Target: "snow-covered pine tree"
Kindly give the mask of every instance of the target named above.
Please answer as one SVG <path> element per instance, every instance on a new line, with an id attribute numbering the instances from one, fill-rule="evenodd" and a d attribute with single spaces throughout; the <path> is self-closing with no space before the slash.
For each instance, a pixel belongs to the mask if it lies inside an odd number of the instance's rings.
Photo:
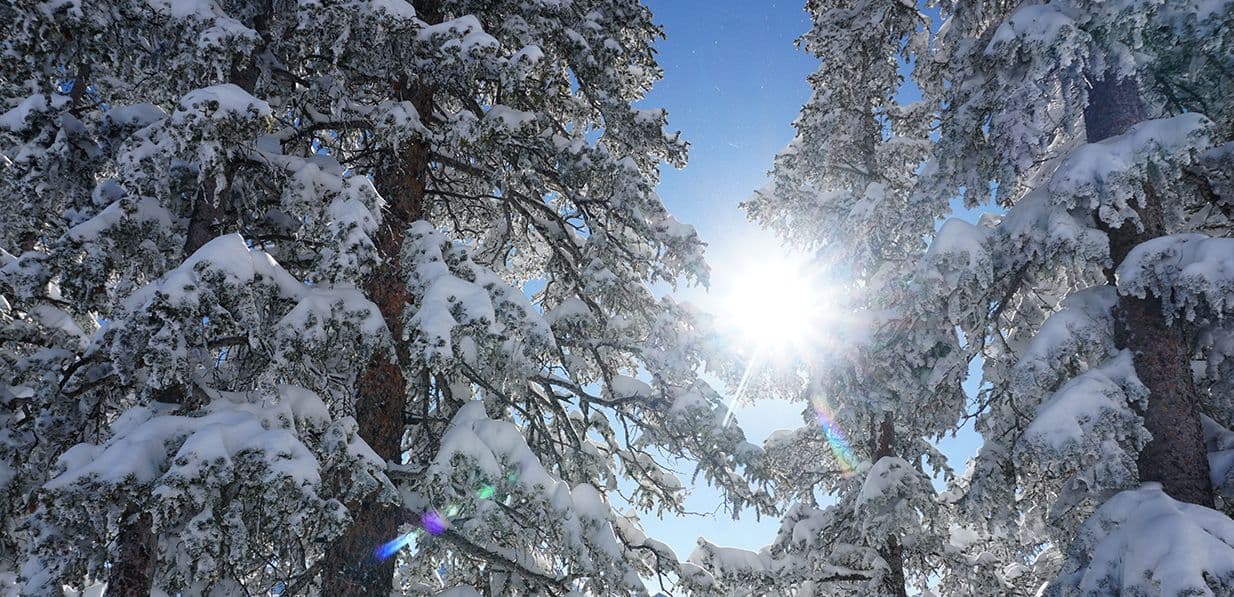
<path id="1" fill-rule="evenodd" d="M 946 591 L 1033 594 L 1048 580 L 1048 595 L 1223 594 L 1234 591 L 1234 522 L 1212 507 L 1228 508 L 1228 438 L 1234 422 L 1227 397 L 1231 264 L 1229 172 L 1231 141 L 1229 56 L 1234 55 L 1234 6 L 1227 2 L 954 2 L 939 3 L 944 19 L 931 54 L 915 64 L 927 96 L 939 109 L 939 139 L 923 180 L 923 192 L 944 196 L 960 193 L 970 207 L 985 203 L 990 188 L 1004 214 L 977 227 L 949 222 L 936 241 L 977 246 L 970 283 L 952 287 L 974 322 L 986 321 L 987 333 L 969 335 L 982 345 L 986 374 L 978 425 L 985 443 L 958 488 L 973 567 L 951 570 L 941 581 Z"/>
<path id="2" fill-rule="evenodd" d="M 928 441 L 956 426 L 966 404 L 961 386 L 968 360 L 955 329 L 959 322 L 945 302 L 947 295 L 926 296 L 937 279 L 955 270 L 951 261 L 968 259 L 965 246 L 926 247 L 938 218 L 947 212 L 947 198 L 916 196 L 917 168 L 926 159 L 931 112 L 925 103 L 902 103 L 897 98 L 907 84 L 900 65 L 927 46 L 930 22 L 912 3 L 861 1 L 808 1 L 813 27 L 798 42 L 822 62 L 809 79 L 813 94 L 794 124 L 797 136 L 776 159 L 769 184 L 744 205 L 752 219 L 774 231 L 792 246 L 815 255 L 820 263 L 835 263 L 861 324 L 847 330 L 822 330 L 838 337 L 806 358 L 809 382 L 798 393 L 804 399 L 806 427 L 773 435 L 765 446 L 779 495 L 794 502 L 774 543 L 756 554 L 703 543 L 691 558 L 709 568 L 729 594 L 786 595 L 905 595 L 909 584 L 924 588 L 931 573 L 941 567 L 948 528 L 930 473 L 950 474 L 945 460 Z"/>
<path id="3" fill-rule="evenodd" d="M 0 186 L 20 207 L 0 213 L 0 400 L 4 545 L 0 570 L 19 592 L 45 595 L 106 581 L 113 593 L 431 594 L 463 584 L 487 593 L 640 593 L 656 575 L 701 576 L 609 502 L 624 478 L 637 508 L 680 510 L 684 487 L 660 457 L 685 457 L 738 508 L 775 505 L 756 485 L 762 455 L 724 420 L 719 396 L 696 377 L 710 347 L 698 313 L 650 292 L 651 283 L 704 280 L 701 245 L 692 229 L 671 219 L 653 190 L 659 163 L 683 164 L 686 145 L 665 129 L 665 112 L 633 106 L 659 75 L 650 44 L 660 33 L 646 8 L 631 0 L 560 2 L 115 0 L 50 0 L 0 5 L 5 60 L 0 68 Z M 413 537 L 414 558 L 375 552 L 402 532 Z"/>

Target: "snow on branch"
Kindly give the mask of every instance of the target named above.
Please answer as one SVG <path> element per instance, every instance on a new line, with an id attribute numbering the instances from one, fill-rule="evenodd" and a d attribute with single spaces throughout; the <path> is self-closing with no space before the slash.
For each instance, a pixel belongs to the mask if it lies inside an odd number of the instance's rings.
<path id="1" fill-rule="evenodd" d="M 1020 351 L 1019 358 L 1011 370 L 1011 388 L 1017 395 L 1042 400 L 1067 379 L 1101 363 L 1116 353 L 1113 338 L 1113 312 L 1118 300 L 1115 288 L 1108 286 L 1096 286 L 1073 293 L 1061 302 L 1060 308 L 1046 319 L 1026 346 Z"/>
<path id="2" fill-rule="evenodd" d="M 1117 270 L 1119 292 L 1141 298 L 1151 295 L 1161 298 L 1167 322 L 1180 318 L 1190 321 L 1212 317 L 1220 318 L 1234 311 L 1234 303 L 1228 299 L 1234 294 L 1234 238 L 1213 238 L 1200 234 L 1177 234 L 1152 239 L 1134 247 Z"/>
<path id="3" fill-rule="evenodd" d="M 78 444 L 59 457 L 54 475 L 39 491 L 47 503 L 34 523 L 40 530 L 37 553 L 74 553 L 76 559 L 97 556 L 93 550 L 67 546 L 66 542 L 104 546 L 112 532 L 109 522 L 115 515 L 113 499 L 153 513 L 155 529 L 177 538 L 160 546 L 169 564 L 158 571 L 167 585 L 188 590 L 227 578 L 230 568 L 249 558 L 248 533 L 261 529 L 277 546 L 293 546 L 299 538 L 332 536 L 342 530 L 349 517 L 345 504 L 384 489 L 386 500 L 394 495 L 382 472 L 386 465 L 356 434 L 356 422 L 349 418 L 332 419 L 322 398 L 304 388 L 283 385 L 272 396 L 253 393 L 221 393 L 196 413 L 180 414 L 176 405 L 157 402 L 128 409 L 112 424 L 110 436 L 103 442 Z M 262 520 L 282 519 L 279 528 L 263 528 Z M 77 528 L 78 537 L 62 536 L 56 529 Z M 339 493 L 337 479 L 348 479 Z M 294 515 L 285 516 L 285 509 L 294 506 Z"/>
<path id="4" fill-rule="evenodd" d="M 469 366 L 499 366 L 530 374 L 535 370 L 532 358 L 536 353 L 555 347 L 555 339 L 548 323 L 532 306 L 525 295 L 492 271 L 473 261 L 466 247 L 451 241 L 427 222 L 421 221 L 412 224 L 402 258 L 411 274 L 409 287 L 418 304 L 409 312 L 407 338 L 413 341 L 419 360 L 438 366 L 447 365 L 456 359 Z M 492 358 L 480 358 L 491 353 Z"/>
<path id="5" fill-rule="evenodd" d="M 1174 500 L 1164 493 L 1158 483 L 1146 483 L 1138 488 L 1119 493 L 1103 504 L 1079 530 L 1060 577 L 1046 589 L 1045 595 L 1052 597 L 1068 595 L 1228 595 L 1234 593 L 1234 521 L 1220 512 L 1200 506 Z"/>
<path id="6" fill-rule="evenodd" d="M 1149 185 L 1159 194 L 1169 187 L 1163 183 L 1178 179 L 1182 168 L 1194 162 L 1200 152 L 1209 147 L 1214 124 L 1202 114 L 1188 113 L 1177 116 L 1146 121 L 1131 127 L 1126 133 L 1080 147 L 1069 154 L 1051 177 L 1047 187 L 1055 202 L 1070 209 L 1081 208 L 1091 212 L 1108 226 L 1116 228 L 1128 222 L 1138 227 L 1142 225 L 1134 208 L 1146 204 Z"/>
<path id="7" fill-rule="evenodd" d="M 97 335 L 91 350 L 107 354 L 122 379 L 139 379 L 151 389 L 191 385 L 195 367 L 218 358 L 211 347 L 224 338 L 239 338 L 286 368 L 304 367 L 318 375 L 347 364 L 335 361 L 349 354 L 359 360 L 385 344 L 389 334 L 377 308 L 356 289 L 306 285 L 295 278 L 263 251 L 250 249 L 241 236 L 235 234 L 216 237 L 195 252 L 179 266 L 126 298 L 121 311 Z M 356 352 L 339 353 L 337 344 L 345 338 L 358 342 Z M 328 376 L 315 375 L 323 383 Z"/>
<path id="8" fill-rule="evenodd" d="M 1149 393 L 1136 377 L 1130 352 L 1123 351 L 1099 367 L 1089 370 L 1068 382 L 1041 405 L 1015 447 L 1015 456 L 1025 471 L 1040 471 L 1045 474 L 1041 480 L 1046 486 L 1061 479 L 1063 487 L 1055 507 L 1066 510 L 1083 500 L 1095 498 L 1107 489 L 1125 487 L 1138 481 L 1135 458 L 1150 438 L 1136 410 L 1143 408 Z"/>

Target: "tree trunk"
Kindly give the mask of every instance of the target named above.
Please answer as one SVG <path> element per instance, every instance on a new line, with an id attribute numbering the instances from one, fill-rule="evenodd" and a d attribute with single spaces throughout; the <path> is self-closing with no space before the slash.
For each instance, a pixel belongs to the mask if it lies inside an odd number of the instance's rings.
<path id="1" fill-rule="evenodd" d="M 391 362 L 389 355 L 381 354 L 374 358 L 359 375 L 356 388 L 356 416 L 360 435 L 377 454 L 387 461 L 400 461 L 403 430 L 403 411 L 407 398 L 406 376 L 402 364 L 409 362 L 406 346 L 402 341 L 404 309 L 408 303 L 407 280 L 400 263 L 400 252 L 408 225 L 423 216 L 423 183 L 427 170 L 427 147 L 420 143 L 413 143 L 405 148 L 403 172 L 386 172 L 376 178 L 379 190 L 389 206 L 375 241 L 383 261 L 363 286 L 367 295 L 378 307 L 394 339 L 396 362 Z M 399 525 L 398 509 L 371 500 L 363 504 L 349 505 L 356 517 L 352 525 L 328 550 L 323 568 L 322 594 L 342 596 L 387 595 L 391 592 L 395 559 L 378 560 L 374 555 L 374 549 L 397 536 Z M 400 178 L 404 186 L 395 186 Z"/>
<path id="2" fill-rule="evenodd" d="M 887 576 L 884 581 L 883 594 L 895 597 L 907 597 L 902 547 L 898 541 L 898 537 L 890 536 L 884 546 L 878 549 L 879 554 L 888 565 L 889 569 Z M 892 413 L 886 413 L 875 434 L 874 463 L 884 457 L 894 456 L 894 445 L 896 440 L 893 417 Z"/>
<path id="3" fill-rule="evenodd" d="M 107 596 L 150 596 L 153 586 L 153 575 L 157 557 L 157 536 L 154 532 L 152 516 L 148 513 L 138 512 L 134 506 L 122 519 L 117 539 L 117 559 L 113 561 L 106 592 Z M 181 259 L 186 259 L 218 235 L 220 231 L 226 228 L 232 216 L 228 208 L 229 190 L 217 188 L 215 179 L 211 177 L 204 181 L 195 199 L 189 219 Z M 255 60 L 250 60 L 246 66 L 236 66 L 231 73 L 231 82 L 251 94 L 255 91 L 259 69 Z M 191 388 L 164 388 L 153 398 L 157 401 L 183 405 L 182 409 L 192 408 L 194 402 L 189 395 Z M 266 31 L 271 7 L 268 1 L 264 6 L 266 12 L 255 17 L 255 30 Z M 226 177 L 229 185 L 233 169 L 229 165 Z"/>
<path id="4" fill-rule="evenodd" d="M 152 515 L 131 505 L 121 520 L 121 529 L 118 537 L 115 557 L 111 564 L 106 591 L 108 597 L 148 597 L 151 593 L 152 581 L 157 549 L 157 537 L 152 531 Z"/>
<path id="5" fill-rule="evenodd" d="M 426 142 L 407 143 L 398 162 L 379 171 L 374 183 L 388 205 L 375 241 L 382 261 L 364 285 L 365 293 L 378 307 L 392 335 L 395 347 L 395 363 L 386 355 L 379 355 L 369 363 L 357 380 L 356 413 L 360 436 L 385 460 L 398 462 L 401 457 L 401 442 L 404 429 L 403 414 L 407 399 L 406 366 L 410 359 L 403 338 L 403 311 L 409 303 L 407 272 L 402 270 L 399 256 L 409 224 L 425 217 L 424 198 L 429 168 L 430 148 Z M 322 594 L 333 596 L 382 596 L 391 594 L 395 559 L 378 560 L 374 553 L 377 547 L 395 538 L 399 530 L 399 509 L 371 500 L 365 503 L 350 505 L 356 517 L 352 525 L 327 551 L 323 565 Z M 433 110 L 433 91 L 415 82 L 400 81 L 394 87 L 398 99 L 412 102 L 423 119 L 428 119 Z M 420 18 L 432 23 L 440 20 L 434 2 L 416 2 L 415 7 Z"/>
<path id="6" fill-rule="evenodd" d="M 1137 375 L 1150 392 L 1147 407 L 1140 413 L 1152 438 L 1141 454 L 1137 463 L 1141 480 L 1161 483 L 1165 492 L 1177 500 L 1213 507 L 1214 501 L 1200 418 L 1199 398 L 1191 372 L 1189 344 L 1181 326 L 1166 324 L 1160 297 L 1150 295 L 1143 299 L 1121 295 L 1117 308 L 1115 337 L 1116 345 L 1131 350 Z M 1133 125 L 1147 119 L 1146 110 L 1135 80 L 1110 76 L 1094 80 L 1084 115 L 1088 142 L 1096 142 L 1123 133 Z M 1112 265 L 1106 274 L 1114 282 L 1114 271 L 1136 245 L 1165 234 L 1165 209 L 1151 189 L 1147 189 L 1145 205 L 1135 206 L 1142 227 L 1126 221 L 1119 228 L 1111 228 L 1099 221 L 1098 225 L 1109 237 Z"/>

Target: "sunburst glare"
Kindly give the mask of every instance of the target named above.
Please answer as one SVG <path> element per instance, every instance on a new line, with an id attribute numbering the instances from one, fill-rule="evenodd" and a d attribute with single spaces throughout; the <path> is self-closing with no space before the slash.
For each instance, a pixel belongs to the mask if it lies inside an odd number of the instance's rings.
<path id="1" fill-rule="evenodd" d="M 810 360 L 827 357 L 825 352 L 837 348 L 828 341 L 844 334 L 843 327 L 852 324 L 843 316 L 846 307 L 841 290 L 843 285 L 827 278 L 827 268 L 804 257 L 786 252 L 775 245 L 758 247 L 753 241 L 739 259 L 728 261 L 727 275 L 716 288 L 718 324 L 745 355 L 745 370 L 729 401 L 725 424 L 732 420 L 735 410 L 760 370 L 800 358 Z M 851 475 L 856 466 L 856 460 L 845 434 L 826 400 L 820 396 L 810 396 L 810 406 L 843 476 Z"/>
<path id="2" fill-rule="evenodd" d="M 824 338 L 835 314 L 834 296 L 828 292 L 819 268 L 800 256 L 762 251 L 760 257 L 743 260 L 727 288 L 719 289 L 719 325 L 752 354 L 773 359 L 796 355 L 817 347 L 820 340 Z"/>

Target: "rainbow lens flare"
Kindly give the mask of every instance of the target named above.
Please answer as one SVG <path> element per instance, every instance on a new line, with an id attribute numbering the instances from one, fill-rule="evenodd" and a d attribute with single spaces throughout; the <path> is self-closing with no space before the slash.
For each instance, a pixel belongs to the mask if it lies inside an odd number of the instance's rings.
<path id="1" fill-rule="evenodd" d="M 422 514 L 417 528 L 382 545 L 374 550 L 374 557 L 381 561 L 389 558 L 403 548 L 411 544 L 420 532 L 424 531 L 433 536 L 438 536 L 444 533 L 449 526 L 449 519 L 458 515 L 462 509 L 456 504 L 451 504 L 445 508 L 445 515 L 435 510 L 430 510 Z M 478 487 L 475 494 L 478 499 L 487 500 L 492 499 L 496 494 L 496 486 L 488 484 Z M 505 478 L 511 483 L 515 483 L 519 476 L 517 471 L 509 471 Z"/>
<path id="2" fill-rule="evenodd" d="M 818 422 L 844 477 L 849 477 L 854 473 L 857 461 L 843 432 L 836 420 L 834 413 L 827 403 L 822 398 L 812 397 L 810 401 Z"/>
<path id="3" fill-rule="evenodd" d="M 414 539 L 415 535 L 419 533 L 417 529 L 396 538 L 378 547 L 374 552 L 374 557 L 379 561 L 383 561 L 392 556 L 404 547 L 410 544 Z"/>
<path id="4" fill-rule="evenodd" d="M 421 516 L 421 525 L 425 531 L 434 536 L 438 536 L 445 532 L 448 526 L 448 520 L 435 510 L 430 510 Z"/>
<path id="5" fill-rule="evenodd" d="M 438 536 L 444 533 L 449 525 L 448 519 L 435 510 L 431 510 L 421 515 L 419 527 L 380 546 L 374 550 L 374 556 L 377 560 L 382 561 L 392 556 L 400 550 L 413 542 L 422 529 L 433 536 Z M 457 507 L 452 507 L 452 509 L 457 513 Z"/>

